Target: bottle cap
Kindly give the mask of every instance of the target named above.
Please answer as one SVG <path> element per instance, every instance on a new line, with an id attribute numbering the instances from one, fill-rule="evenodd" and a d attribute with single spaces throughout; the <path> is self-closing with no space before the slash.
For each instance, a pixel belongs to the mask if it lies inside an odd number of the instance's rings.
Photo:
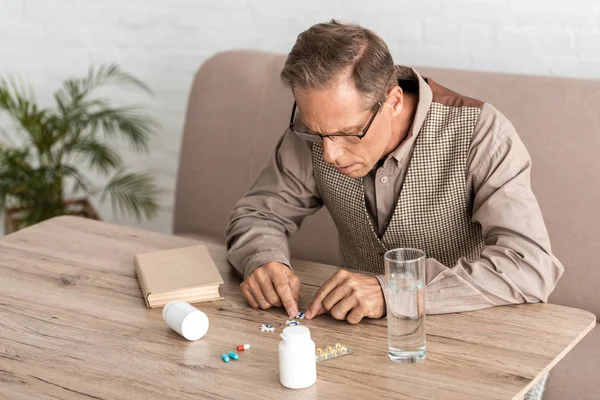
<path id="1" fill-rule="evenodd" d="M 197 340 L 203 337 L 206 333 L 208 329 L 209 325 L 208 318 L 205 313 L 198 310 L 187 315 L 183 320 L 181 329 L 182 331 L 182 336 L 187 339 L 192 341 Z"/>
<path id="2" fill-rule="evenodd" d="M 285 328 L 279 336 L 285 341 L 306 340 L 310 340 L 311 337 L 309 328 L 299 325 L 297 326 L 290 326 Z"/>

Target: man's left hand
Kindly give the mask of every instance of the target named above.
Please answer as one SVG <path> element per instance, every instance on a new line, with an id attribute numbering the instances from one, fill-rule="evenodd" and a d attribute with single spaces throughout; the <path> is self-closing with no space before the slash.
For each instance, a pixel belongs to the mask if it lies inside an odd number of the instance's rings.
<path id="1" fill-rule="evenodd" d="M 373 318 L 379 318 L 383 316 L 385 311 L 385 301 L 382 289 L 376 277 L 350 272 L 346 270 L 340 270 L 329 279 L 317 292 L 313 300 L 305 312 L 305 318 L 310 319 L 321 314 L 328 312 L 336 319 L 341 320 L 346 320 L 352 324 L 358 324 L 364 317 Z"/>

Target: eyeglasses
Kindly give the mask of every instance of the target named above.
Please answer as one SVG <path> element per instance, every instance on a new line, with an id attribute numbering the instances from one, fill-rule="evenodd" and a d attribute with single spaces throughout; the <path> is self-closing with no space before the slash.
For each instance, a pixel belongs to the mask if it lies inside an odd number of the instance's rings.
<path id="1" fill-rule="evenodd" d="M 321 142 L 326 138 L 327 138 L 333 141 L 339 141 L 348 144 L 358 144 L 366 134 L 382 105 L 382 102 L 377 102 L 373 108 L 373 112 L 366 126 L 359 135 L 346 134 L 342 133 L 332 134 L 322 134 L 300 130 L 296 128 L 294 123 L 297 104 L 294 102 L 291 115 L 289 129 L 301 138 L 310 141 L 317 142 Z"/>

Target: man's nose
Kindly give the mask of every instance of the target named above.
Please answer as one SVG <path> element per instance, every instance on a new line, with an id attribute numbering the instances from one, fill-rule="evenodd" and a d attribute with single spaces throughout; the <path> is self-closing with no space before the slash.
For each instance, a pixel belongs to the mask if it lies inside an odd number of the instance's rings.
<path id="1" fill-rule="evenodd" d="M 335 164 L 335 161 L 342 155 L 343 151 L 342 146 L 335 142 L 327 138 L 325 138 L 322 143 L 323 151 L 323 157 L 324 161 L 330 164 Z"/>

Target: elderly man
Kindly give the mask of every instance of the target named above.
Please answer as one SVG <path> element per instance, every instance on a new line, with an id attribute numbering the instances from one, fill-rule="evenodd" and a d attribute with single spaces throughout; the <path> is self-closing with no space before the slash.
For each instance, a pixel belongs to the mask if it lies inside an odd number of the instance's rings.
<path id="1" fill-rule="evenodd" d="M 303 219 L 326 205 L 338 229 L 344 269 L 332 276 L 321 288 L 305 312 L 308 319 L 324 313 L 356 325 L 362 318 L 381 318 L 386 312 L 382 254 L 388 249 L 403 247 L 421 248 L 427 252 L 425 306 L 428 314 L 466 311 L 501 305 L 546 301 L 564 270 L 560 262 L 554 257 L 539 206 L 530 187 L 531 158 L 510 122 L 492 105 L 457 94 L 408 67 L 395 66 L 385 42 L 369 29 L 334 21 L 315 25 L 299 35 L 280 76 L 295 96 L 290 123 L 253 187 L 232 211 L 228 232 L 228 260 L 245 277 L 240 289 L 252 308 L 284 307 L 291 317 L 298 313 L 299 281 L 290 265 L 287 237 L 297 231 Z"/>

